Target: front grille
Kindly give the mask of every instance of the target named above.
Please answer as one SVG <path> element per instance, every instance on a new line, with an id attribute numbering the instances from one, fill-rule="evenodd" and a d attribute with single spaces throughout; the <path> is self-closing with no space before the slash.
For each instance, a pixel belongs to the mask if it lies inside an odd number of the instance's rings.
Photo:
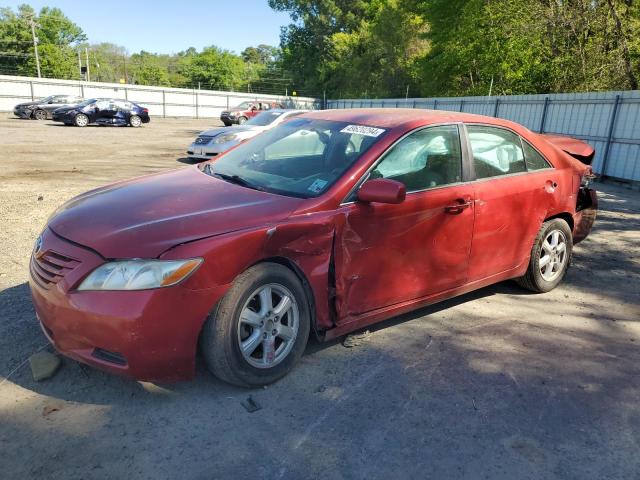
<path id="1" fill-rule="evenodd" d="M 79 265 L 80 261 L 50 250 L 43 253 L 39 253 L 32 255 L 30 265 L 31 275 L 35 282 L 43 288 L 47 289 L 59 282 L 67 273 Z"/>
<path id="2" fill-rule="evenodd" d="M 196 139 L 195 144 L 200 145 L 205 145 L 209 143 L 212 140 L 213 136 L 200 136 Z"/>

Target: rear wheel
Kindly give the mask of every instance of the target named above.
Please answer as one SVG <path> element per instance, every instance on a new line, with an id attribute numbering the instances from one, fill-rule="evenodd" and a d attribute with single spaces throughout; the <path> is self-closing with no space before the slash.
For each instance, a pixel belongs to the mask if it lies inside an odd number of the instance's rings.
<path id="1" fill-rule="evenodd" d="M 276 381 L 288 373 L 302 356 L 308 339 L 310 327 L 310 313 L 304 289 L 294 272 L 281 265 L 272 263 L 263 263 L 252 267 L 238 277 L 231 288 L 207 319 L 201 337 L 201 349 L 209 370 L 220 379 L 237 385 L 249 387 L 266 385 Z"/>
<path id="2" fill-rule="evenodd" d="M 520 285 L 535 292 L 548 292 L 557 286 L 563 279 L 570 264 L 573 243 L 571 230 L 567 222 L 561 219 L 553 219 L 543 223 L 534 243 L 528 269 L 524 276 L 516 280 Z"/>
<path id="3" fill-rule="evenodd" d="M 130 118 L 129 123 L 131 127 L 139 127 L 142 125 L 142 121 L 140 117 L 136 115 L 132 115 Z"/>
<path id="4" fill-rule="evenodd" d="M 80 113 L 75 116 L 74 120 L 74 124 L 79 127 L 85 127 L 88 125 L 89 121 L 87 115 Z"/>
<path id="5" fill-rule="evenodd" d="M 33 113 L 33 117 L 37 120 L 46 120 L 47 118 L 47 114 L 44 110 L 38 109 Z"/>
<path id="6" fill-rule="evenodd" d="M 246 122 L 248 120 L 247 117 L 242 116 L 238 118 L 238 124 L 242 124 Z"/>

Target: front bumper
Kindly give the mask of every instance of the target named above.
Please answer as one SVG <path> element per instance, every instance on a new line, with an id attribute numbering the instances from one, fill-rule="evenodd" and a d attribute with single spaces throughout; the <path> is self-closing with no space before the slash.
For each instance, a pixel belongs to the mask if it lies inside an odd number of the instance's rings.
<path id="1" fill-rule="evenodd" d="M 53 113 L 52 116 L 52 120 L 54 121 L 68 123 L 73 123 L 75 118 L 75 114 L 73 115 L 66 113 L 59 114 Z"/>
<path id="2" fill-rule="evenodd" d="M 148 381 L 173 381 L 191 378 L 194 372 L 198 336 L 206 317 L 223 293 L 221 288 L 194 291 L 181 286 L 140 291 L 92 291 L 80 292 L 75 289 L 82 279 L 104 261 L 97 253 L 66 241 L 47 229 L 42 235 L 42 248 L 32 259 L 29 282 L 36 313 L 45 335 L 60 353 L 73 359 L 110 372 Z M 75 266 L 51 283 L 43 282 L 43 272 L 36 264 L 40 254 L 46 260 L 48 255 L 73 259 Z"/>
<path id="3" fill-rule="evenodd" d="M 237 124 L 238 122 L 238 116 L 234 115 L 221 115 L 220 119 L 223 123 L 228 124 L 226 123 Z"/>
<path id="4" fill-rule="evenodd" d="M 239 141 L 231 141 L 220 144 L 217 144 L 212 141 L 207 144 L 201 144 L 193 143 L 187 148 L 187 153 L 190 158 L 206 160 L 216 156 L 231 148 L 239 143 Z"/>
<path id="5" fill-rule="evenodd" d="M 28 109 L 14 109 L 14 112 L 13 110 L 14 115 L 20 118 L 27 119 L 33 118 L 32 117 L 32 115 L 33 111 Z"/>

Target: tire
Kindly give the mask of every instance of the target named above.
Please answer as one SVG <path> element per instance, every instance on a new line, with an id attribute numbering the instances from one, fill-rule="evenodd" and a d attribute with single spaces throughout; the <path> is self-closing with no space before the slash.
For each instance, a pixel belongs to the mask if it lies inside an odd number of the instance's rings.
<path id="1" fill-rule="evenodd" d="M 46 120 L 47 118 L 47 112 L 41 109 L 38 109 L 33 112 L 33 118 L 37 120 Z"/>
<path id="2" fill-rule="evenodd" d="M 238 118 L 238 124 L 241 125 L 243 124 L 248 120 L 247 117 L 243 116 L 242 116 Z"/>
<path id="3" fill-rule="evenodd" d="M 232 125 L 232 123 L 230 122 L 223 122 L 225 127 L 233 126 Z"/>
<path id="4" fill-rule="evenodd" d="M 78 127 L 85 127 L 87 126 L 89 122 L 89 118 L 85 114 L 79 113 L 74 118 L 74 125 Z"/>
<path id="5" fill-rule="evenodd" d="M 208 368 L 219 379 L 242 387 L 256 387 L 273 383 L 287 374 L 302 356 L 308 340 L 310 328 L 310 311 L 304 288 L 296 275 L 286 267 L 273 263 L 263 263 L 251 267 L 237 278 L 228 292 L 218 303 L 205 322 L 201 336 L 201 350 Z M 285 295 L 289 296 L 290 306 L 284 308 L 282 302 Z M 272 308 L 262 300 L 268 295 Z M 271 295 L 264 293 L 266 288 L 270 288 Z M 276 311 L 278 307 L 283 307 L 280 312 Z M 286 341 L 286 336 L 290 336 L 290 340 Z M 243 354 L 242 345 L 246 347 Z M 253 323 L 248 323 L 245 318 Z"/>
<path id="6" fill-rule="evenodd" d="M 562 281 L 570 264 L 571 259 L 573 242 L 571 229 L 565 220 L 559 219 L 552 219 L 543 223 L 532 248 L 530 261 L 527 271 L 524 276 L 516 280 L 521 286 L 532 291 L 540 293 L 551 291 Z"/>
<path id="7" fill-rule="evenodd" d="M 140 117 L 136 115 L 132 115 L 129 120 L 129 125 L 132 127 L 137 128 L 141 126 L 142 125 L 142 121 Z"/>

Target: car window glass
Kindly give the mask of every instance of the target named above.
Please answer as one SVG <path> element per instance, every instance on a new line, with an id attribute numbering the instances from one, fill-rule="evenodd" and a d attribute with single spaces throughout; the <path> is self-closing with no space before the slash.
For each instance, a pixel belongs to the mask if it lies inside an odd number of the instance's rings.
<path id="1" fill-rule="evenodd" d="M 467 127 L 474 163 L 476 178 L 486 178 L 503 175 L 525 172 L 526 168 L 520 137 L 506 129 L 484 126 L 471 125 Z"/>
<path id="2" fill-rule="evenodd" d="M 265 159 L 269 160 L 288 157 L 293 155 L 298 156 L 305 156 L 320 155 L 324 152 L 326 145 L 321 139 L 319 132 L 307 130 L 299 130 L 269 145 L 264 149 Z"/>
<path id="3" fill-rule="evenodd" d="M 110 106 L 110 102 L 105 100 L 100 100 L 95 103 L 96 107 L 100 110 L 108 110 Z"/>
<path id="4" fill-rule="evenodd" d="M 51 99 L 50 103 L 56 104 L 60 103 L 64 103 L 64 102 L 66 98 L 65 96 L 55 96 Z"/>
<path id="5" fill-rule="evenodd" d="M 462 159 L 458 127 L 454 125 L 427 128 L 410 134 L 393 147 L 371 173 L 369 178 L 387 178 L 399 181 L 404 184 L 409 192 L 460 182 L 462 173 Z"/>
<path id="6" fill-rule="evenodd" d="M 125 111 L 131 110 L 132 106 L 133 105 L 129 102 L 123 101 L 114 102 L 118 109 L 123 110 L 127 110 Z"/>
<path id="7" fill-rule="evenodd" d="M 528 171 L 538 170 L 547 168 L 551 168 L 551 166 L 544 157 L 527 142 L 523 140 L 522 142 L 524 153 L 526 165 Z"/>
<path id="8" fill-rule="evenodd" d="M 343 122 L 302 118 L 294 118 L 275 127 L 238 146 L 208 165 L 203 171 L 211 175 L 237 176 L 256 188 L 283 194 L 306 198 L 320 195 L 332 186 L 338 178 L 360 158 L 368 148 L 383 137 L 387 130 L 371 126 L 353 125 Z"/>

